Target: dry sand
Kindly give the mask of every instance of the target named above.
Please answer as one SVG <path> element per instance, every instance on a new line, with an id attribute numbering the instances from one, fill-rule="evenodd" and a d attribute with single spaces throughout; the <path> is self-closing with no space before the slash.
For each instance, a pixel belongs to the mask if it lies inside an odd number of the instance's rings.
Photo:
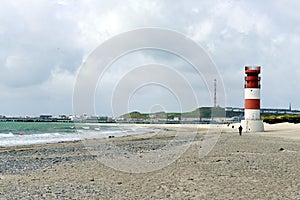
<path id="1" fill-rule="evenodd" d="M 198 157 L 205 133 L 205 126 L 198 130 L 198 134 L 188 150 L 178 159 L 171 164 L 159 170 L 146 173 L 128 173 L 119 171 L 103 165 L 97 158 L 86 151 L 82 142 L 76 142 L 18 147 L 0 148 L 0 156 L 1 160 L 0 169 L 0 199 L 300 199 L 300 181 L 299 177 L 300 171 L 300 126 L 292 124 L 265 125 L 266 132 L 262 133 L 238 135 L 237 129 L 225 126 L 219 138 L 217 143 L 209 154 L 203 158 Z M 133 139 L 132 137 L 116 138 L 111 139 L 117 144 L 146 154 L 149 147 L 158 147 L 161 143 L 162 147 L 175 134 L 174 130 L 150 137 L 146 135 Z M 179 130 L 183 135 L 193 131 L 194 126 L 186 127 Z M 182 145 L 179 141 L 176 145 Z"/>

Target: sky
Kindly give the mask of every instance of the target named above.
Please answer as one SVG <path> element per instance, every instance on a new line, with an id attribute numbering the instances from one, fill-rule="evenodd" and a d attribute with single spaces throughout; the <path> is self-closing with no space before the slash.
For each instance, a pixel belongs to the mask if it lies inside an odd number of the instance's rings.
<path id="1" fill-rule="evenodd" d="M 261 81 L 261 108 L 288 108 L 290 102 L 293 109 L 300 109 L 300 60 L 299 56 L 300 48 L 300 2 L 296 0 L 285 1 L 281 0 L 250 1 L 246 0 L 188 0 L 184 1 L 158 0 L 113 0 L 109 1 L 99 0 L 35 0 L 19 1 L 3 0 L 0 4 L 0 115 L 23 115 L 36 116 L 42 114 L 74 114 L 73 93 L 80 70 L 94 50 L 109 39 L 132 30 L 153 27 L 175 31 L 195 41 L 206 53 L 217 68 L 220 78 L 217 82 L 217 104 L 221 106 L 243 107 L 244 89 L 244 65 L 262 66 Z M 99 77 L 95 91 L 95 115 L 116 115 L 113 110 L 125 101 L 127 111 L 184 111 L 193 110 L 192 106 L 183 108 L 173 89 L 157 84 L 142 84 L 134 79 L 146 80 L 149 74 L 140 72 L 141 66 L 152 64 L 159 64 L 175 70 L 188 82 L 196 96 L 198 102 L 197 106 L 212 106 L 212 81 L 208 81 L 203 77 L 197 75 L 190 63 L 171 53 L 152 49 L 142 49 L 121 57 L 113 62 L 103 76 Z M 136 90 L 125 99 L 118 98 L 121 85 L 137 83 Z M 156 73 L 160 77 L 170 80 L 175 76 L 165 70 L 166 74 Z M 176 84 L 177 91 L 185 90 L 186 84 Z M 152 67 L 143 69 L 156 69 Z"/>

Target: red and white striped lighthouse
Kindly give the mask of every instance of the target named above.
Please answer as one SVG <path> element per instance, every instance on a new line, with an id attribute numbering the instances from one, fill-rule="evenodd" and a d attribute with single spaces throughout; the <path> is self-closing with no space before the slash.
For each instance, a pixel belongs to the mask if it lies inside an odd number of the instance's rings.
<path id="1" fill-rule="evenodd" d="M 263 121 L 261 120 L 260 119 L 260 79 L 259 75 L 261 71 L 261 67 L 259 66 L 251 67 L 245 66 L 245 71 L 246 75 L 245 80 L 245 107 L 244 114 L 245 120 L 242 120 L 242 128 L 243 126 L 245 132 L 260 132 L 264 131 Z"/>

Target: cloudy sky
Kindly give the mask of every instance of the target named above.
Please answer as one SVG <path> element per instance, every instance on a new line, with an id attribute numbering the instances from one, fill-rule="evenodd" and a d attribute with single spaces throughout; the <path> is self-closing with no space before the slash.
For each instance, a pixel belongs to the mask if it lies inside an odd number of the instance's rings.
<path id="1" fill-rule="evenodd" d="M 217 102 L 222 106 L 243 107 L 244 65 L 262 65 L 262 86 L 261 105 L 265 108 L 287 108 L 290 102 L 294 109 L 300 109 L 300 66 L 300 11 L 300 2 L 296 0 L 285 1 L 281 0 L 250 1 L 244 0 L 205 0 L 201 1 L 191 0 L 182 1 L 142 0 L 113 0 L 109 1 L 97 0 L 78 1 L 74 0 L 32 0 L 20 1 L 2 0 L 0 4 L 0 114 L 7 115 L 72 114 L 73 110 L 72 106 L 74 85 L 81 66 L 95 49 L 105 41 L 119 34 L 138 28 L 152 27 L 173 30 L 190 38 L 199 44 L 208 55 L 216 66 L 221 77 L 222 81 L 218 80 L 218 91 L 225 89 L 226 100 Z M 212 82 L 205 82 L 203 77 L 194 77 L 191 68 L 188 63 L 169 53 L 152 50 L 142 50 L 122 57 L 114 62 L 99 81 L 95 94 L 95 110 L 98 115 L 112 115 L 113 104 L 118 104 L 110 97 L 119 95 L 111 91 L 122 83 L 132 79 L 126 79 L 126 74 L 139 66 L 154 63 L 174 67 L 187 78 L 197 96 L 200 106 L 209 106 L 213 104 L 210 91 Z M 143 112 L 160 110 L 177 111 L 180 106 L 173 93 L 165 87 L 153 84 L 139 87 L 127 100 L 129 110 L 138 110 Z M 139 79 L 148 76 L 141 73 Z"/>

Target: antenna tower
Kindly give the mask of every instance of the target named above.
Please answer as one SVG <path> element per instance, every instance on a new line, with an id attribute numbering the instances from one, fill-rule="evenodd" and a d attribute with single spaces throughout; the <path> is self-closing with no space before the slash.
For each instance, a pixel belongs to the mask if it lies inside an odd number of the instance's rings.
<path id="1" fill-rule="evenodd" d="M 217 90 L 216 92 L 217 88 L 217 82 L 215 78 L 214 80 L 214 107 L 217 107 Z"/>

